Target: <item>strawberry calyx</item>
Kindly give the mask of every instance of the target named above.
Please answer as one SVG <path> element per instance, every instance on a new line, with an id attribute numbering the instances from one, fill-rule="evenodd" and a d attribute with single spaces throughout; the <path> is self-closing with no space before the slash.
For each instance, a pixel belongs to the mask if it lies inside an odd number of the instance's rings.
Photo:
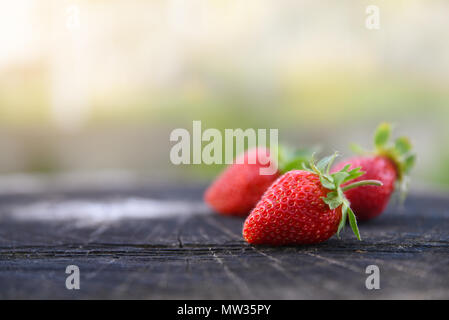
<path id="1" fill-rule="evenodd" d="M 313 158 L 309 161 L 309 168 L 304 164 L 303 169 L 319 176 L 322 186 L 330 191 L 328 193 L 326 197 L 322 197 L 323 201 L 328 205 L 331 210 L 336 209 L 341 206 L 342 215 L 337 232 L 337 236 L 339 237 L 340 232 L 345 226 L 348 218 L 351 227 L 358 240 L 361 240 L 359 229 L 358 229 L 356 216 L 350 206 L 350 202 L 345 196 L 344 191 L 358 187 L 367 185 L 382 186 L 382 182 L 375 180 L 364 180 L 355 182 L 342 187 L 342 185 L 362 176 L 366 172 L 361 171 L 361 167 L 350 169 L 350 164 L 347 165 L 338 172 L 330 173 L 332 165 L 339 153 L 335 153 L 322 159 L 317 164 Z"/>
<path id="2" fill-rule="evenodd" d="M 376 130 L 374 136 L 374 140 L 375 150 L 370 152 L 365 150 L 357 145 L 353 144 L 351 147 L 355 153 L 363 155 L 371 155 L 385 157 L 389 159 L 395 166 L 397 174 L 397 180 L 402 200 L 405 199 L 408 187 L 408 176 L 416 161 L 416 154 L 412 152 L 412 145 L 410 141 L 407 137 L 402 136 L 391 142 L 392 128 L 392 124 L 384 122 L 379 125 Z"/>

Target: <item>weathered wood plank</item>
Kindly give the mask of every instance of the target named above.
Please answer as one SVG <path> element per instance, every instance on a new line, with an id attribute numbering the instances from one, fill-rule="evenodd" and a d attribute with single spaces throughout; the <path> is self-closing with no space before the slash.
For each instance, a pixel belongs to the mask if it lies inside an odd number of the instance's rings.
<path id="1" fill-rule="evenodd" d="M 332 239 L 320 245 L 278 248 L 249 246 L 240 238 L 243 219 L 223 217 L 206 211 L 196 214 L 187 210 L 182 213 L 144 218 L 93 220 L 89 223 L 80 223 L 75 210 L 73 220 L 59 216 L 54 220 L 36 219 L 36 203 L 51 203 L 47 210 L 64 210 L 67 201 L 91 201 L 110 210 L 120 210 L 120 203 L 129 199 L 157 199 L 169 204 L 172 199 L 195 202 L 195 209 L 201 201 L 201 188 L 165 188 L 150 187 L 142 189 L 91 193 L 87 191 L 45 195 L 0 196 L 0 298 L 231 298 L 278 299 L 317 298 L 449 298 L 449 199 L 411 196 L 402 212 L 392 208 L 378 219 L 359 225 L 364 241 L 358 242 L 347 229 L 342 240 Z M 365 286 L 365 267 L 371 264 L 377 264 L 381 271 L 381 290 L 367 290 Z M 65 286 L 65 267 L 71 264 L 79 266 L 81 273 L 81 290 L 67 290 Z M 92 210 L 83 204 L 80 210 Z M 152 209 L 151 204 L 142 211 Z M 20 219 L 15 216 L 19 211 Z"/>

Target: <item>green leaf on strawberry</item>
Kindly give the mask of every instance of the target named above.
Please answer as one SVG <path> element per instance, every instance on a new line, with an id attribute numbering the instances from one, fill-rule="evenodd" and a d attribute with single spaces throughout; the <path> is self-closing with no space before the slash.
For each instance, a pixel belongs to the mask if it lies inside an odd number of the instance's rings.
<path id="1" fill-rule="evenodd" d="M 379 125 L 374 134 L 374 139 L 375 151 L 367 151 L 356 145 L 351 145 L 351 148 L 356 154 L 382 156 L 388 158 L 395 166 L 397 173 L 397 183 L 401 198 L 401 199 L 405 199 L 408 187 L 408 176 L 416 161 L 416 154 L 412 151 L 413 147 L 410 141 L 407 137 L 400 137 L 393 141 L 391 141 L 392 131 L 392 124 L 384 122 Z"/>
<path id="2" fill-rule="evenodd" d="M 278 145 L 278 168 L 280 173 L 282 174 L 295 169 L 301 169 L 304 163 L 308 163 L 312 159 L 313 155 L 316 151 L 317 148 L 308 148 L 294 149 L 285 145 Z"/>
<path id="3" fill-rule="evenodd" d="M 330 174 L 330 169 L 338 154 L 334 153 L 333 155 L 324 158 L 316 164 L 314 158 L 311 159 L 308 166 L 304 164 L 303 166 L 305 170 L 313 173 L 319 176 L 321 183 L 323 187 L 330 190 L 326 196 L 321 199 L 328 205 L 330 209 L 335 209 L 341 206 L 342 215 L 337 232 L 337 236 L 339 236 L 340 232 L 346 224 L 347 218 L 349 217 L 350 226 L 358 239 L 361 240 L 356 218 L 353 211 L 350 207 L 350 203 L 344 194 L 344 191 L 358 187 L 367 185 L 382 186 L 382 182 L 375 180 L 366 180 L 358 181 L 348 185 L 342 186 L 344 184 L 358 178 L 364 174 L 360 167 L 353 169 L 348 165 L 339 171 Z M 384 137 L 379 139 L 380 142 Z"/>

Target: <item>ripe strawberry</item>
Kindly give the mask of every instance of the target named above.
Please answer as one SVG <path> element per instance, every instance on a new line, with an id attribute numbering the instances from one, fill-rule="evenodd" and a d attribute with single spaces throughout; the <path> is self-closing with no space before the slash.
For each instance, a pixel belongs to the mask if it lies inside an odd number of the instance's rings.
<path id="1" fill-rule="evenodd" d="M 270 167 L 276 159 L 272 159 L 269 151 L 263 148 L 254 148 L 249 150 L 235 160 L 213 183 L 206 191 L 204 197 L 205 202 L 211 206 L 216 211 L 225 215 L 246 216 L 259 200 L 268 187 L 283 173 L 295 167 L 300 167 L 304 161 L 308 161 L 311 157 L 312 152 L 306 149 L 293 152 L 289 149 L 283 148 L 278 149 L 279 155 L 277 163 L 277 172 L 267 175 L 261 173 L 261 169 Z"/>
<path id="2" fill-rule="evenodd" d="M 351 158 L 336 165 L 334 169 L 337 171 L 348 165 L 352 168 L 356 167 L 360 167 L 367 173 L 358 179 L 374 179 L 382 182 L 384 186 L 377 188 L 370 186 L 366 186 L 347 191 L 345 194 L 349 201 L 356 215 L 359 220 L 367 220 L 375 217 L 381 214 L 385 209 L 396 187 L 398 187 L 402 195 L 404 201 L 406 192 L 408 179 L 407 175 L 415 162 L 415 154 L 411 153 L 412 148 L 408 139 L 404 137 L 398 138 L 393 145 L 389 142 L 391 134 L 391 125 L 383 122 L 378 128 L 375 134 L 375 145 L 376 149 L 373 153 L 363 152 L 365 156 L 358 156 Z M 357 152 L 361 152 L 361 148 L 357 147 Z"/>
<path id="3" fill-rule="evenodd" d="M 374 185 L 382 185 L 377 181 L 361 181 L 342 189 L 341 185 L 357 178 L 363 174 L 359 168 L 351 170 L 347 167 L 330 175 L 329 170 L 336 156 L 334 155 L 323 159 L 315 165 L 314 161 L 309 162 L 311 168 L 304 170 L 295 170 L 288 172 L 279 178 L 269 187 L 244 223 L 243 236 L 248 243 L 253 244 L 285 245 L 290 244 L 309 244 L 323 242 L 342 229 L 345 225 L 348 215 L 352 229 L 359 240 L 360 236 L 355 216 L 349 205 L 349 201 L 345 197 L 343 191 L 360 186 L 369 184 Z"/>

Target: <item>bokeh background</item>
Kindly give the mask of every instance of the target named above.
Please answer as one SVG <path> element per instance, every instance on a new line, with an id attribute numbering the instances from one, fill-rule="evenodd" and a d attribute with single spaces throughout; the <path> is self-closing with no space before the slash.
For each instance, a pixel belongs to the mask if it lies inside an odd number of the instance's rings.
<path id="1" fill-rule="evenodd" d="M 409 135 L 420 157 L 413 175 L 414 186 L 449 191 L 449 2 L 445 0 L 345 0 L 335 1 L 257 0 L 100 0 L 82 1 L 16 0 L 0 1 L 0 183 L 8 187 L 15 181 L 32 176 L 51 177 L 65 175 L 68 182 L 85 177 L 107 186 L 112 180 L 121 182 L 137 177 L 152 181 L 204 183 L 220 170 L 220 166 L 189 165 L 176 167 L 169 161 L 169 133 L 176 128 L 191 129 L 193 120 L 201 120 L 204 128 L 279 128 L 280 140 L 299 146 L 321 145 L 324 151 L 340 150 L 343 155 L 349 155 L 349 141 L 370 147 L 372 131 L 381 120 L 395 123 L 397 133 Z M 367 5 L 377 5 L 380 9 L 380 30 L 368 30 L 365 26 Z"/>

